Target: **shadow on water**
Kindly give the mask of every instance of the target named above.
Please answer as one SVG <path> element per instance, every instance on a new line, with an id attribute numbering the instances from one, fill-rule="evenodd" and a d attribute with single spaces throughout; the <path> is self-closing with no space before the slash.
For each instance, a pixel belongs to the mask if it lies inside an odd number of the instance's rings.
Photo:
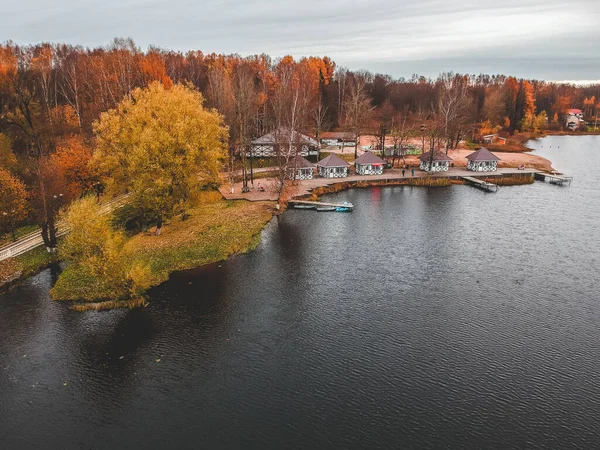
<path id="1" fill-rule="evenodd" d="M 56 265 L 0 297 L 0 444 L 12 448 L 264 448 L 599 448 L 600 310 L 597 300 L 600 197 L 597 163 L 600 139 L 560 140 L 560 151 L 551 149 L 557 170 L 570 142 L 569 168 L 576 181 L 567 189 L 543 184 L 504 188 L 491 196 L 469 186 L 434 188 L 399 187 L 349 190 L 325 197 L 330 200 L 354 202 L 356 209 L 352 214 L 291 210 L 270 222 L 257 250 L 210 266 L 173 274 L 168 281 L 150 291 L 150 305 L 145 309 L 77 313 L 48 298 L 48 290 L 60 272 Z"/>

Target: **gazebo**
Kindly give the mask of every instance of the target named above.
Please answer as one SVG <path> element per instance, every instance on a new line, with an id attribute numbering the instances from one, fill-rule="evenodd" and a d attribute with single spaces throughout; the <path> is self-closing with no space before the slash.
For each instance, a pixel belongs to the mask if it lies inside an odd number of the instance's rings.
<path id="1" fill-rule="evenodd" d="M 281 127 L 269 133 L 251 141 L 249 150 L 246 156 L 258 158 L 277 156 L 278 147 L 284 152 L 289 152 L 294 155 L 300 155 L 304 156 L 317 155 L 320 147 L 319 143 L 313 138 L 286 127 Z"/>
<path id="2" fill-rule="evenodd" d="M 448 171 L 450 162 L 453 160 L 444 153 L 440 151 L 433 151 L 433 159 L 431 155 L 431 151 L 425 153 L 420 156 L 420 169 L 426 171 Z"/>
<path id="3" fill-rule="evenodd" d="M 315 165 L 302 156 L 298 155 L 289 160 L 287 174 L 290 179 L 308 180 L 313 178 L 313 170 Z"/>
<path id="4" fill-rule="evenodd" d="M 333 178 L 339 178 L 348 176 L 349 163 L 344 160 L 337 155 L 333 153 L 316 163 L 318 169 L 320 177 Z"/>
<path id="5" fill-rule="evenodd" d="M 468 155 L 467 158 L 468 162 L 467 169 L 473 171 L 496 171 L 498 162 L 500 159 L 484 147 L 481 147 L 476 151 Z"/>
<path id="6" fill-rule="evenodd" d="M 360 175 L 379 175 L 383 173 L 383 169 L 385 164 L 385 161 L 373 153 L 369 151 L 367 151 L 357 158 L 354 163 L 355 165 L 356 173 Z"/>

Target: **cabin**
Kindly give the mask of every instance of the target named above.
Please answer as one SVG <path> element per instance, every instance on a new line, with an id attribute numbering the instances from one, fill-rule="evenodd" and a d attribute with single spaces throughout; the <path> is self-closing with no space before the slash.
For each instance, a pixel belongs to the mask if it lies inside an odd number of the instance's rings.
<path id="1" fill-rule="evenodd" d="M 291 158 L 288 164 L 287 175 L 288 179 L 299 180 L 308 180 L 313 178 L 313 174 L 315 165 L 300 155 L 296 155 L 295 157 Z"/>
<path id="2" fill-rule="evenodd" d="M 502 137 L 497 134 L 489 134 L 491 135 L 486 135 L 482 136 L 482 144 L 487 144 L 506 145 L 507 139 L 507 138 Z"/>
<path id="3" fill-rule="evenodd" d="M 566 113 L 567 116 L 574 116 L 582 120 L 584 119 L 584 116 L 582 110 L 578 109 L 568 109 Z"/>
<path id="4" fill-rule="evenodd" d="M 577 115 L 572 114 L 574 115 L 568 115 L 566 118 L 566 122 L 565 124 L 567 129 L 574 131 L 578 129 L 581 125 L 585 123 L 583 119 L 582 119 Z"/>
<path id="5" fill-rule="evenodd" d="M 286 127 L 281 127 L 252 141 L 246 156 L 255 158 L 272 157 L 276 156 L 279 148 L 286 152 L 290 151 L 290 141 L 291 143 L 291 154 L 294 155 L 308 156 L 317 155 L 320 148 L 319 143 L 313 138 Z"/>
<path id="6" fill-rule="evenodd" d="M 369 151 L 367 151 L 357 158 L 354 163 L 356 172 L 356 174 L 363 175 L 379 175 L 383 173 L 383 169 L 385 164 L 385 161 L 373 153 Z"/>
<path id="7" fill-rule="evenodd" d="M 348 176 L 349 168 L 350 164 L 335 154 L 333 153 L 323 159 L 316 164 L 317 168 L 318 168 L 319 176 L 327 178 L 340 178 Z"/>
<path id="8" fill-rule="evenodd" d="M 491 171 L 496 171 L 498 162 L 500 159 L 484 147 L 482 147 L 467 156 L 468 163 L 467 169 L 473 171 L 482 171 L 486 172 Z"/>
<path id="9" fill-rule="evenodd" d="M 327 146 L 346 147 L 355 147 L 355 137 L 353 133 L 349 132 L 322 132 L 319 137 L 320 143 Z"/>
<path id="10" fill-rule="evenodd" d="M 433 151 L 433 158 L 430 151 L 421 155 L 419 158 L 421 162 L 420 165 L 420 169 L 426 171 L 430 172 L 441 171 L 448 171 L 449 169 L 450 161 L 453 160 L 444 153 L 440 151 Z"/>

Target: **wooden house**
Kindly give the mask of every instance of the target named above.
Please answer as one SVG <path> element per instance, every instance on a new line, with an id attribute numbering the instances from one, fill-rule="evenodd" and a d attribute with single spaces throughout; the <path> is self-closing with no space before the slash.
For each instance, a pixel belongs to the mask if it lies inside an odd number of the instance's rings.
<path id="1" fill-rule="evenodd" d="M 434 151 L 432 158 L 431 152 L 427 152 L 423 154 L 419 157 L 420 161 L 420 169 L 426 171 L 430 172 L 441 171 L 448 171 L 450 163 L 453 160 L 444 153 L 440 151 Z"/>
<path id="2" fill-rule="evenodd" d="M 336 178 L 347 177 L 349 172 L 349 168 L 350 164 L 335 154 L 333 153 L 323 159 L 316 164 L 320 176 L 328 178 Z"/>
<path id="3" fill-rule="evenodd" d="M 385 161 L 373 153 L 368 150 L 354 161 L 356 173 L 360 175 L 379 175 L 383 173 L 383 169 L 385 164 Z"/>
<path id="4" fill-rule="evenodd" d="M 468 163 L 467 168 L 468 170 L 477 171 L 496 171 L 498 162 L 500 159 L 484 147 L 481 147 L 476 151 L 472 153 L 467 156 Z"/>
<path id="5" fill-rule="evenodd" d="M 280 127 L 280 128 L 251 141 L 250 148 L 246 156 L 259 158 L 276 156 L 279 148 L 283 152 L 288 152 L 292 155 L 299 155 L 304 156 L 317 155 L 320 147 L 318 142 L 314 138 L 292 130 L 286 127 Z"/>

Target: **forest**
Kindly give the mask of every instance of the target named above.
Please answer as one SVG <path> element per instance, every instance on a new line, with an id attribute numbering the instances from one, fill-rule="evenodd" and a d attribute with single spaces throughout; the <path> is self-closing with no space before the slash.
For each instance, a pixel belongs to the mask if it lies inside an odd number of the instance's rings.
<path id="1" fill-rule="evenodd" d="M 229 151 L 229 161 L 247 147 L 252 139 L 280 127 L 286 127 L 317 137 L 325 131 L 339 130 L 351 133 L 357 138 L 364 134 L 376 135 L 381 146 L 390 137 L 396 142 L 419 135 L 431 148 L 452 149 L 463 139 L 472 139 L 481 134 L 501 132 L 508 134 L 563 129 L 566 110 L 580 108 L 588 121 L 597 115 L 600 108 L 600 85 L 580 86 L 521 79 L 504 75 L 478 75 L 443 73 L 435 79 L 414 75 L 408 79 L 338 67 L 330 58 L 313 56 L 296 59 L 290 56 L 274 59 L 264 54 L 245 57 L 237 55 L 205 54 L 198 50 L 185 53 L 152 47 L 143 52 L 131 39 L 116 38 L 110 45 L 93 49 L 64 44 L 18 45 L 8 41 L 0 46 L 0 234 L 14 231 L 16 226 L 27 223 L 41 226 L 46 247 L 56 247 L 55 222 L 60 208 L 86 193 L 100 194 L 104 188 L 103 174 L 98 165 L 90 164 L 98 143 L 95 128 L 102 114 L 115 109 L 137 89 L 158 81 L 167 90 L 176 85 L 199 91 L 206 107 L 219 113 L 229 132 L 224 145 Z"/>

